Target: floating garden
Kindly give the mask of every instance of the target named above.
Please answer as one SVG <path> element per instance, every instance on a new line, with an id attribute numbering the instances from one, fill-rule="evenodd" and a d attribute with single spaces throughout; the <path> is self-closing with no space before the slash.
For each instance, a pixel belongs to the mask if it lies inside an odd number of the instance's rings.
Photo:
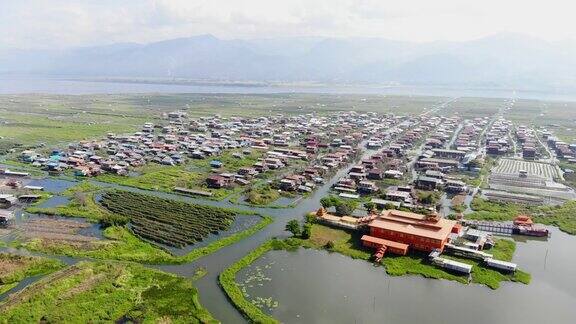
<path id="1" fill-rule="evenodd" d="M 236 215 L 233 211 L 221 208 L 187 203 L 124 191 L 105 192 L 100 203 L 111 212 L 128 217 L 131 223 L 131 228 L 136 235 L 155 242 L 176 247 L 183 247 L 201 241 L 211 233 L 216 233 L 228 229 Z"/>
<path id="2" fill-rule="evenodd" d="M 200 303 L 197 291 L 190 280 L 156 270 L 149 269 L 137 264 L 104 262 L 82 262 L 45 278 L 10 296 L 0 304 L 0 323 L 101 323 L 106 322 L 139 323 L 218 323 Z"/>

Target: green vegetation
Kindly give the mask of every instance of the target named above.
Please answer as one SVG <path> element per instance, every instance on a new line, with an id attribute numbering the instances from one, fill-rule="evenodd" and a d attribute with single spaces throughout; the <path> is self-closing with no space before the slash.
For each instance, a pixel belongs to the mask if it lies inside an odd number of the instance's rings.
<path id="1" fill-rule="evenodd" d="M 153 244 L 142 240 L 131 231 L 125 225 L 129 218 L 134 217 L 134 213 L 124 216 L 107 210 L 94 201 L 94 194 L 98 192 L 98 188 L 87 183 L 82 183 L 69 189 L 65 194 L 74 196 L 69 205 L 52 208 L 45 208 L 29 207 L 29 212 L 38 212 L 61 216 L 78 217 L 87 217 L 92 220 L 99 221 L 106 227 L 103 233 L 106 240 L 97 240 L 80 246 L 67 241 L 61 241 L 45 240 L 40 238 L 22 242 L 15 242 L 14 246 L 21 246 L 33 251 L 68 256 L 131 261 L 150 264 L 180 264 L 192 261 L 254 234 L 272 222 L 271 218 L 266 216 L 257 224 L 248 229 L 225 237 L 211 243 L 204 247 L 195 249 L 183 256 L 175 256 Z M 140 204 L 135 206 L 127 201 L 122 201 L 123 205 L 133 207 L 138 213 L 138 218 L 147 215 L 143 207 L 153 204 L 152 209 L 162 206 L 162 212 L 169 211 L 175 213 L 169 215 L 190 215 L 193 211 L 204 214 L 195 220 L 206 217 L 210 214 L 203 212 L 217 211 L 229 216 L 234 215 L 238 217 L 260 217 L 244 212 L 167 200 L 146 195 L 118 191 L 109 193 L 107 195 L 124 198 L 135 197 L 141 200 Z M 80 205 L 76 200 L 79 192 L 87 194 Z"/>
<path id="2" fill-rule="evenodd" d="M 534 222 L 558 227 L 562 231 L 572 235 L 576 235 L 576 201 L 571 201 L 559 206 L 532 206 L 507 203 L 492 202 L 481 198 L 474 198 L 471 204 L 471 208 L 475 211 L 473 213 L 466 215 L 466 219 L 500 221 L 509 221 L 514 219 L 518 214 L 527 214 L 531 216 Z"/>
<path id="3" fill-rule="evenodd" d="M 0 294 L 4 293 L 12 288 L 25 278 L 33 276 L 47 274 L 61 269 L 64 265 L 60 261 L 56 260 L 39 257 L 22 256 L 18 255 L 4 253 L 0 253 Z"/>
<path id="4" fill-rule="evenodd" d="M 539 207 L 535 213 L 533 214 L 533 218 L 535 222 L 558 227 L 562 231 L 572 235 L 576 235 L 576 201 L 568 201 L 564 205 L 553 207 L 547 206 L 543 206 Z"/>
<path id="5" fill-rule="evenodd" d="M 465 216 L 468 219 L 486 220 L 495 221 L 505 221 L 514 219 L 517 215 L 523 211 L 523 206 L 517 204 L 509 203 L 492 202 L 475 196 L 470 205 L 471 208 L 474 212 Z"/>
<path id="6" fill-rule="evenodd" d="M 259 308 L 246 299 L 242 291 L 236 282 L 236 273 L 249 265 L 265 253 L 275 248 L 279 244 L 273 240 L 267 242 L 260 246 L 226 269 L 219 275 L 219 283 L 238 310 L 252 322 L 257 323 L 280 323 L 276 320 L 266 314 Z"/>
<path id="7" fill-rule="evenodd" d="M 177 262 L 178 258 L 150 243 L 144 242 L 137 237 L 125 227 L 117 226 L 110 226 L 104 230 L 103 234 L 106 240 L 95 241 L 79 246 L 68 241 L 60 241 L 46 240 L 39 238 L 21 243 L 21 246 L 29 250 L 56 255 L 65 255 L 75 257 L 86 257 L 100 259 L 121 260 L 152 264 L 173 263 Z"/>
<path id="8" fill-rule="evenodd" d="M 0 137 L 0 155 L 4 155 L 11 151 L 10 150 L 22 147 L 22 144 L 19 142 L 11 140 L 6 140 L 1 138 L 3 137 Z"/>
<path id="9" fill-rule="evenodd" d="M 565 181 L 563 182 L 567 185 L 573 188 L 576 188 L 576 172 L 565 172 L 563 175 Z M 576 171 L 576 164 L 565 162 L 560 162 L 559 165 L 561 169 L 565 171 L 568 170 Z"/>
<path id="10" fill-rule="evenodd" d="M 288 222 L 285 227 L 285 230 L 291 232 L 293 236 L 295 236 L 296 237 L 301 235 L 301 229 L 298 220 L 294 219 Z"/>
<path id="11" fill-rule="evenodd" d="M 171 246 L 182 247 L 201 241 L 211 233 L 217 233 L 229 228 L 235 217 L 235 212 L 226 209 L 171 200 L 125 191 L 113 191 L 104 193 L 101 204 L 113 213 L 125 216 L 130 219 L 133 232 L 139 236 L 156 242 Z"/>
<path id="12" fill-rule="evenodd" d="M 50 242 L 40 239 L 34 239 L 17 245 L 32 251 L 60 255 L 65 255 L 75 257 L 88 257 L 98 259 L 104 259 L 130 261 L 149 264 L 181 264 L 191 262 L 201 257 L 212 253 L 226 246 L 230 245 L 254 234 L 272 222 L 271 217 L 264 217 L 259 223 L 248 229 L 220 239 L 204 247 L 195 249 L 183 256 L 175 256 L 160 248 L 150 243 L 141 240 L 125 227 L 117 226 L 112 226 L 105 229 L 103 234 L 107 240 L 90 242 L 92 244 L 79 247 L 69 242 Z M 256 216 L 238 216 L 241 217 L 258 217 Z"/>
<path id="13" fill-rule="evenodd" d="M 36 106 L 33 112 L 19 111 L 2 111 L 1 115 L 4 122 L 0 131 L 0 135 L 11 141 L 29 144 L 37 144 L 41 143 L 52 144 L 60 143 L 66 141 L 74 141 L 93 138 L 105 135 L 109 132 L 128 132 L 136 130 L 145 120 L 141 117 L 106 116 L 75 113 L 77 118 L 72 117 L 74 113 L 60 111 L 48 112 Z"/>
<path id="14" fill-rule="evenodd" d="M 461 213 L 465 211 L 466 210 L 466 206 L 463 204 L 459 204 L 455 205 L 451 205 L 451 207 L 450 208 L 456 212 Z"/>
<path id="15" fill-rule="evenodd" d="M 266 186 L 253 187 L 249 189 L 246 195 L 246 201 L 253 205 L 267 205 L 275 201 L 280 197 L 280 193 L 276 190 L 272 188 L 268 185 L 264 185 Z"/>
<path id="16" fill-rule="evenodd" d="M 148 164 L 134 171 L 141 174 L 134 176 L 122 176 L 108 173 L 97 176 L 96 179 L 103 182 L 113 183 L 125 186 L 132 187 L 144 190 L 168 192 L 173 193 L 175 187 L 179 187 L 210 192 L 214 195 L 210 199 L 220 200 L 239 190 L 231 188 L 224 188 L 218 189 L 208 188 L 204 182 L 206 177 L 198 172 L 193 172 L 186 170 L 184 166 L 166 166 L 155 164 Z"/>
<path id="17" fill-rule="evenodd" d="M 188 187 L 188 184 L 196 180 L 200 175 L 196 173 L 186 171 L 181 166 L 165 166 L 157 164 L 152 164 L 150 163 L 142 167 L 136 168 L 135 172 L 141 174 L 136 176 L 122 176 L 108 173 L 100 175 L 95 178 L 100 181 L 119 184 L 121 185 L 133 187 L 145 190 L 154 190 L 158 191 L 171 192 L 176 186 L 181 187 Z"/>
<path id="18" fill-rule="evenodd" d="M 341 230 L 318 224 L 313 224 L 311 231 L 311 235 L 309 239 L 302 242 L 303 247 L 322 249 L 326 249 L 332 252 L 340 253 L 351 257 L 355 259 L 360 259 L 369 260 L 372 254 L 371 251 L 363 247 L 360 240 L 361 236 L 358 232 Z"/>
<path id="19" fill-rule="evenodd" d="M 192 281 L 196 281 L 204 277 L 204 276 L 208 274 L 208 270 L 204 267 L 200 267 L 196 269 L 195 270 L 193 275 L 191 278 Z"/>
<path id="20" fill-rule="evenodd" d="M 485 160 L 483 161 L 478 160 L 474 160 L 473 166 L 480 167 L 480 171 L 476 177 L 464 177 L 462 180 L 466 182 L 469 186 L 474 187 L 479 187 L 483 188 L 487 186 L 487 181 L 490 171 L 496 164 L 496 160 L 492 158 L 487 156 Z"/>
<path id="21" fill-rule="evenodd" d="M 20 292 L 12 295 L 0 306 L 0 323 L 23 323 L 40 322 L 53 323 L 64 322 L 71 323 L 112 322 L 121 321 L 145 323 L 214 323 L 218 322 L 200 305 L 197 291 L 189 280 L 134 264 L 123 264 L 107 262 L 82 262 L 78 264 L 44 279 Z"/>
<path id="22" fill-rule="evenodd" d="M 418 199 L 419 202 L 428 205 L 436 205 L 439 201 L 441 197 L 441 192 L 437 191 L 417 191 L 417 195 Z"/>
<path id="23" fill-rule="evenodd" d="M 351 215 L 354 210 L 358 207 L 358 202 L 354 200 L 342 199 L 334 195 L 330 195 L 330 196 L 322 198 L 320 201 L 321 205 L 325 208 L 335 207 L 336 211 L 336 214 L 340 216 Z"/>
<path id="24" fill-rule="evenodd" d="M 40 201 L 26 208 L 26 212 L 53 215 L 57 215 L 69 217 L 78 217 L 85 218 L 94 222 L 100 222 L 103 226 L 118 225 L 124 225 L 128 221 L 127 217 L 115 214 L 101 207 L 95 200 L 95 195 L 103 189 L 87 182 L 82 182 L 66 190 L 63 195 L 70 197 L 70 201 L 67 205 L 47 208 L 36 207 L 42 202 Z"/>

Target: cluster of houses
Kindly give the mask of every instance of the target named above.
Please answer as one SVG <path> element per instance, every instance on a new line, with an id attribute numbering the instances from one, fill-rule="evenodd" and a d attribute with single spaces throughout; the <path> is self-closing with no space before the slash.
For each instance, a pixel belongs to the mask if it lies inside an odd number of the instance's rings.
<path id="1" fill-rule="evenodd" d="M 450 146 L 451 142 L 450 142 L 459 124 L 459 119 L 455 117 L 441 119 L 441 123 L 440 123 L 432 134 L 426 139 L 425 144 L 425 148 L 428 149 L 442 148 Z"/>
<path id="2" fill-rule="evenodd" d="M 459 132 L 453 145 L 456 149 L 461 151 L 470 152 L 474 151 L 478 149 L 479 139 L 483 130 L 487 125 L 489 121 L 488 118 L 475 118 L 471 120 L 465 120 L 461 129 Z"/>
<path id="3" fill-rule="evenodd" d="M 463 151 L 448 149 L 434 149 L 430 150 L 427 150 L 421 153 L 415 165 L 416 169 L 422 172 L 428 170 L 432 170 L 445 172 L 449 172 L 453 170 L 457 170 L 461 166 L 464 159 L 467 155 L 467 153 Z"/>
<path id="4" fill-rule="evenodd" d="M 424 174 L 419 175 L 414 182 L 416 188 L 422 190 L 443 190 L 449 193 L 464 193 L 468 191 L 468 188 L 464 182 L 459 180 L 453 179 L 448 178 L 445 174 L 439 171 L 431 170 L 426 170 Z"/>
<path id="5" fill-rule="evenodd" d="M 374 133 L 370 133 L 366 144 L 368 148 L 374 149 L 378 148 L 378 151 L 367 158 L 362 159 L 360 163 L 350 168 L 347 175 L 339 179 L 333 186 L 342 198 L 358 198 L 362 195 L 380 194 L 380 187 L 378 181 L 386 179 L 402 179 L 407 169 L 407 159 L 408 151 L 420 142 L 429 131 L 436 127 L 439 121 L 437 117 L 426 119 L 419 117 L 389 117 L 384 122 L 388 128 Z M 412 200 L 407 198 L 405 203 L 412 203 Z"/>
<path id="6" fill-rule="evenodd" d="M 337 169 L 353 160 L 357 153 L 357 149 L 353 148 L 352 142 L 343 142 L 344 144 L 328 153 L 322 156 L 317 160 L 307 166 L 304 170 L 286 175 L 277 183 L 278 189 L 288 191 L 311 192 L 315 188 L 317 184 L 323 183 L 328 175 L 333 173 Z"/>
<path id="7" fill-rule="evenodd" d="M 436 117 L 412 117 L 401 120 L 397 120 L 398 124 L 394 125 L 386 132 L 372 136 L 368 140 L 367 147 L 372 148 L 383 146 L 378 152 L 363 160 L 349 170 L 347 175 L 341 178 L 334 184 L 334 188 L 342 198 L 357 198 L 361 195 L 368 195 L 377 194 L 378 198 L 370 200 L 379 207 L 383 208 L 389 206 L 412 208 L 419 206 L 415 189 L 432 190 L 437 189 L 458 192 L 468 191 L 465 184 L 459 181 L 448 179 L 439 171 L 447 166 L 457 168 L 466 155 L 466 151 L 450 150 L 444 149 L 454 137 L 460 121 L 456 118 Z M 383 191 L 378 180 L 389 179 L 402 179 L 408 170 L 408 151 L 420 143 L 424 143 L 424 147 L 428 149 L 416 162 L 425 173 L 413 185 L 399 186 L 390 186 Z M 431 178 L 430 183 L 425 181 Z"/>
<path id="8" fill-rule="evenodd" d="M 519 125 L 516 129 L 515 133 L 517 142 L 521 145 L 522 149 L 522 157 L 527 160 L 534 160 L 537 155 L 537 138 L 534 130 L 523 125 Z"/>
<path id="9" fill-rule="evenodd" d="M 462 128 L 458 129 L 459 122 L 457 118 L 452 118 L 438 117 L 436 131 L 426 140 L 424 149 L 419 155 L 415 164 L 415 169 L 422 172 L 430 170 L 446 172 L 457 169 L 465 163 L 467 157 L 472 156 L 475 148 L 474 144 L 475 140 L 476 126 L 470 128 L 466 123 Z"/>
<path id="10" fill-rule="evenodd" d="M 21 160 L 54 173 L 70 170 L 77 176 L 94 176 L 105 173 L 131 176 L 131 169 L 150 163 L 172 166 L 182 164 L 192 159 L 210 159 L 211 174 L 207 175 L 205 183 L 208 188 L 227 188 L 235 184 L 246 185 L 257 175 L 270 170 L 284 170 L 295 160 L 308 161 L 308 166 L 299 171 L 289 170 L 280 181 L 280 189 L 289 190 L 311 191 L 316 183 L 322 182 L 325 175 L 347 162 L 356 154 L 355 145 L 377 127 L 382 127 L 379 122 L 389 118 L 370 113 L 343 112 L 325 116 L 310 114 L 291 116 L 278 115 L 248 118 L 211 116 L 190 119 L 184 111 L 166 113 L 166 121 L 158 124 L 145 123 L 139 131 L 129 135 L 108 134 L 106 138 L 72 143 L 67 148 L 55 150 L 47 154 L 29 150 L 23 151 L 20 156 Z M 231 170 L 218 157 L 227 150 L 234 150 L 233 157 L 240 159 L 258 150 L 258 160 L 252 165 Z"/>
<path id="11" fill-rule="evenodd" d="M 511 122 L 500 117 L 493 123 L 486 133 L 486 153 L 493 156 L 503 155 L 509 152 L 511 143 L 510 144 L 509 137 L 510 131 L 512 126 Z"/>
<path id="12" fill-rule="evenodd" d="M 14 208 L 17 207 L 19 203 L 26 203 L 35 201 L 41 198 L 41 195 L 35 194 L 36 191 L 41 191 L 45 188 L 38 186 L 30 185 L 29 181 L 25 180 L 29 173 L 11 171 L 7 169 L 0 168 L 0 228 L 8 227 L 13 223 L 15 215 Z"/>
<path id="13" fill-rule="evenodd" d="M 576 163 L 576 144 L 569 144 L 560 140 L 549 132 L 543 132 L 543 137 L 546 141 L 548 147 L 555 151 L 558 158 L 565 159 L 572 163 Z"/>

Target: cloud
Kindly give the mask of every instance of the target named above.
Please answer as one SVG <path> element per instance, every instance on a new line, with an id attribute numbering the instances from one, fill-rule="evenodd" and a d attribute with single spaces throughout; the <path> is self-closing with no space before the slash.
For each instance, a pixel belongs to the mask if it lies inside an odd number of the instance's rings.
<path id="1" fill-rule="evenodd" d="M 46 47 L 53 48 L 102 44 L 117 42 L 144 42 L 209 33 L 222 38 L 249 38 L 303 36 L 345 37 L 349 36 L 378 37 L 414 41 L 455 40 L 471 39 L 498 32 L 519 32 L 547 39 L 576 38 L 576 26 L 571 17 L 576 5 L 570 0 L 482 0 L 302 0 L 85 0 L 81 1 L 65 0 L 0 0 L 0 47 Z"/>

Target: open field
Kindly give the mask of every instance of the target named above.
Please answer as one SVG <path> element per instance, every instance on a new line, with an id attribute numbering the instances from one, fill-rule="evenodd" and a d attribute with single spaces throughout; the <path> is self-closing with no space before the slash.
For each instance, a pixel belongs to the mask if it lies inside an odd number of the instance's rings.
<path id="1" fill-rule="evenodd" d="M 59 322 L 78 323 L 128 321 L 133 322 L 200 323 L 209 323 L 216 322 L 212 317 L 200 304 L 197 291 L 189 280 L 133 264 L 124 264 L 104 262 L 82 262 L 46 278 L 11 296 L 0 305 L 0 323 L 48 322 Z"/>
<path id="2" fill-rule="evenodd" d="M 126 132 L 133 131 L 148 119 L 154 117 L 154 112 L 143 110 L 139 111 L 132 106 L 123 103 L 113 96 L 103 96 L 99 98 L 92 96 L 62 96 L 26 95 L 24 96 L 0 96 L 0 136 L 25 145 L 29 145 L 41 143 L 52 144 L 68 141 L 74 141 L 101 136 L 109 132 Z"/>
<path id="3" fill-rule="evenodd" d="M 531 124 L 537 127 L 542 127 L 551 131 L 562 140 L 570 143 L 576 141 L 576 127 L 573 126 L 576 119 L 576 114 L 575 103 L 571 102 L 543 101 L 521 101 L 517 101 L 513 108 L 506 113 L 507 118 L 517 123 L 524 124 Z"/>
<path id="4" fill-rule="evenodd" d="M 35 218 L 26 221 L 18 226 L 18 228 L 21 232 L 23 237 L 30 239 L 32 238 L 45 240 L 58 241 L 64 241 L 73 244 L 83 245 L 84 244 L 90 244 L 98 239 L 94 236 L 84 235 L 80 234 L 80 231 L 92 227 L 92 224 L 76 220 L 61 218 L 57 219 L 49 218 Z"/>
<path id="5" fill-rule="evenodd" d="M 454 114 L 462 117 L 463 118 L 468 118 L 487 117 L 492 116 L 498 112 L 503 107 L 504 107 L 509 100 L 500 98 L 471 98 L 466 97 L 462 98 L 458 98 L 457 101 L 445 108 L 445 114 L 450 115 Z"/>
<path id="6" fill-rule="evenodd" d="M 211 199 L 220 200 L 225 198 L 238 191 L 238 188 L 224 188 L 216 189 L 207 187 L 205 180 L 207 173 L 186 170 L 184 166 L 164 166 L 152 164 L 136 169 L 136 172 L 141 172 L 142 174 L 134 176 L 122 176 L 108 173 L 100 175 L 95 178 L 99 181 L 113 183 L 145 190 L 160 191 L 172 193 L 175 187 L 180 187 L 190 189 L 194 189 L 212 193 Z"/>

